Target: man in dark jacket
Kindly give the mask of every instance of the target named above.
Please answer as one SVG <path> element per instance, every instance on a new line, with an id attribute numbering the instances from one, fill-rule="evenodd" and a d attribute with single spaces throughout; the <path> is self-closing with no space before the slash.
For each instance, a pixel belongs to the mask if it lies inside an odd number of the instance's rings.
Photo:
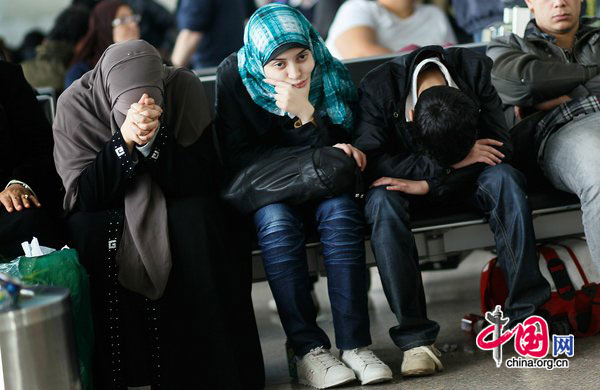
<path id="1" fill-rule="evenodd" d="M 402 375 L 420 375 L 434 372 L 442 367 L 433 344 L 439 331 L 439 325 L 427 317 L 417 249 L 410 229 L 409 209 L 429 207 L 434 203 L 451 204 L 467 202 L 487 215 L 495 237 L 499 260 L 507 278 L 510 292 L 505 304 L 505 312 L 513 325 L 531 315 L 549 296 L 549 289 L 538 268 L 531 214 L 524 192 L 525 182 L 523 175 L 505 162 L 511 158 L 511 148 L 500 100 L 490 81 L 491 61 L 483 55 L 463 48 L 443 49 L 438 46 L 430 46 L 385 63 L 371 72 L 361 81 L 356 146 L 368 155 L 367 178 L 372 188 L 368 191 L 365 211 L 367 222 L 372 230 L 371 242 L 387 299 L 398 320 L 398 325 L 389 330 L 395 344 L 405 351 L 402 367 Z"/>
<path id="2" fill-rule="evenodd" d="M 543 1 L 539 0 L 527 0 L 528 7 L 534 13 L 534 18 L 527 27 L 524 38 L 513 35 L 501 38 L 491 43 L 487 53 L 494 61 L 491 78 L 505 104 L 515 105 L 516 117 L 523 116 L 528 111 L 539 111 L 535 115 L 524 120 L 533 122 L 533 143 L 530 148 L 545 175 L 556 188 L 576 194 L 580 198 L 583 214 L 583 223 L 591 254 L 596 265 L 600 270 L 600 152 L 600 134 L 599 130 L 600 114 L 600 70 L 600 29 L 588 21 L 580 19 L 582 0 Z"/>

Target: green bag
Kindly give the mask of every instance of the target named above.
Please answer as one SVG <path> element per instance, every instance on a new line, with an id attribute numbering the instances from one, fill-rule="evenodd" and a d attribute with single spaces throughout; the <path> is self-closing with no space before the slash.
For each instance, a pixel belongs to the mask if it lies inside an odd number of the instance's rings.
<path id="1" fill-rule="evenodd" d="M 76 250 L 72 249 L 63 249 L 46 255 L 35 257 L 20 257 L 8 263 L 0 264 L 0 271 L 11 275 L 21 280 L 24 284 L 35 285 L 48 285 L 64 287 L 70 290 L 71 303 L 73 318 L 74 332 L 79 362 L 82 390 L 92 390 L 92 357 L 94 337 L 88 274 L 84 268 L 79 262 Z"/>

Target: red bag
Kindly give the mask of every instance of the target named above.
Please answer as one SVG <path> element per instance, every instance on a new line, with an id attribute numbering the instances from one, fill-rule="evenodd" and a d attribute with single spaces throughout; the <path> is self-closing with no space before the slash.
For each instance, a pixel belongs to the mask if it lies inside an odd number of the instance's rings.
<path id="1" fill-rule="evenodd" d="M 546 312 L 548 320 L 558 323 L 562 321 L 567 322 L 571 329 L 571 333 L 578 337 L 585 337 L 597 334 L 600 330 L 600 277 L 592 261 L 586 242 L 582 239 L 569 239 L 556 244 L 538 246 L 540 271 L 550 285 L 552 290 L 550 299 L 540 307 L 540 311 Z M 503 272 L 497 262 L 497 258 L 493 258 L 483 269 L 480 281 L 481 304 L 482 312 L 493 311 L 496 305 L 503 306 L 508 294 L 507 286 Z"/>

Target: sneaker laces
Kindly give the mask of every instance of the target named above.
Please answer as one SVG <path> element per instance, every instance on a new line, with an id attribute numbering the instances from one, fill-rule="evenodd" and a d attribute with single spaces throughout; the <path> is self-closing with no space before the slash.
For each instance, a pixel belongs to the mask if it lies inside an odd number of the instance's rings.
<path id="1" fill-rule="evenodd" d="M 441 357 L 441 352 L 433 345 L 429 346 L 421 346 L 413 348 L 404 352 L 413 355 L 417 355 L 421 353 L 425 353 L 431 357 L 433 358 L 437 358 Z"/>
<path id="2" fill-rule="evenodd" d="M 418 355 L 424 353 L 430 357 L 435 363 L 439 370 L 443 370 L 443 365 L 440 360 L 442 354 L 433 344 L 428 346 L 420 346 L 415 348 L 409 349 L 411 350 L 404 352 L 413 356 Z"/>
<path id="3" fill-rule="evenodd" d="M 374 353 L 374 352 L 367 348 L 356 348 L 350 351 L 354 352 L 365 365 L 374 364 L 383 364 L 383 363 Z"/>
<path id="4" fill-rule="evenodd" d="M 334 356 L 327 350 L 322 347 L 318 347 L 309 351 L 309 354 L 313 356 L 317 361 L 323 365 L 326 370 L 334 366 L 343 365 L 343 363 Z"/>

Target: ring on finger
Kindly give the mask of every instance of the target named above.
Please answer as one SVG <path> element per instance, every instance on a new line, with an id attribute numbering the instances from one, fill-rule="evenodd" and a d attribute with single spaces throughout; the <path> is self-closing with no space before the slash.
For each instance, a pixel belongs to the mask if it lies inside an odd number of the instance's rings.
<path id="1" fill-rule="evenodd" d="M 22 198 L 26 200 L 29 198 L 29 194 L 21 194 L 21 198 Z"/>

